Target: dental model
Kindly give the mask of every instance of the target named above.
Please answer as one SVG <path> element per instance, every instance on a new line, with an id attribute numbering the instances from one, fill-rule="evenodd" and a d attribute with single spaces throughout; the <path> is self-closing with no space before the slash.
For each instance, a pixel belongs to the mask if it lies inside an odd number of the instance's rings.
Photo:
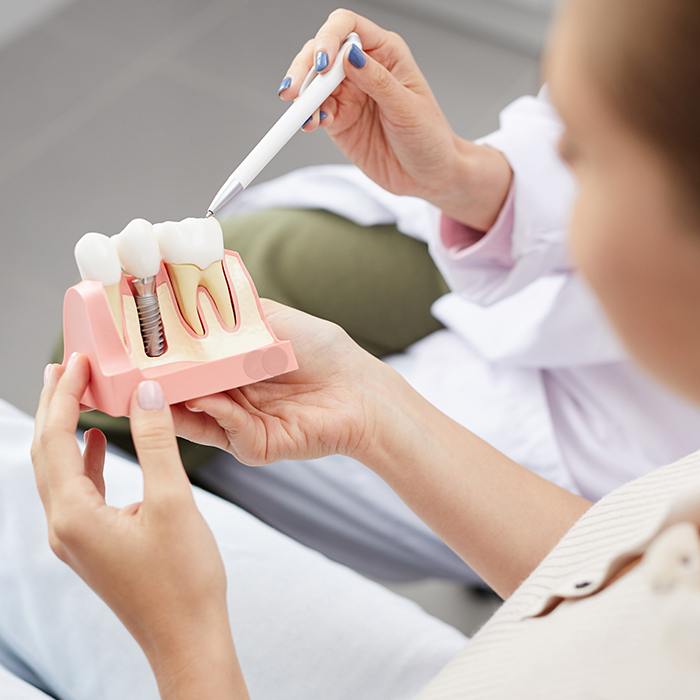
<path id="1" fill-rule="evenodd" d="M 238 254 L 224 249 L 221 227 L 214 217 L 153 224 L 136 218 L 120 233 L 110 237 L 96 233 L 85 234 L 75 246 L 75 256 L 83 281 L 67 290 L 64 302 L 64 358 L 77 351 L 90 357 L 91 382 L 82 399 L 83 407 L 100 409 L 112 416 L 128 415 L 131 396 L 138 383 L 146 378 L 158 380 L 169 403 L 176 403 L 272 377 L 298 368 L 290 342 L 277 340 L 266 320 L 254 286 Z"/>
<path id="2" fill-rule="evenodd" d="M 166 351 L 166 344 L 156 288 L 156 279 L 161 263 L 160 253 L 153 225 L 144 219 L 133 219 L 120 233 L 113 237 L 123 270 L 133 276 L 132 282 L 145 353 L 150 357 L 158 357 Z"/>

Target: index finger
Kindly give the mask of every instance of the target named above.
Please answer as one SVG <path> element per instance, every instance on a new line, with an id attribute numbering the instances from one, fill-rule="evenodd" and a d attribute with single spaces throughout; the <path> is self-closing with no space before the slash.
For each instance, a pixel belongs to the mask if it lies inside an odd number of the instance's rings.
<path id="1" fill-rule="evenodd" d="M 335 9 L 329 16 L 325 23 L 321 26 L 316 35 L 315 40 L 317 48 L 325 48 L 329 53 L 330 64 L 337 53 L 340 45 L 351 32 L 357 33 L 360 37 L 364 50 L 369 51 L 381 47 L 388 39 L 389 32 L 372 21 L 365 17 L 352 11 L 344 9 Z M 333 51 L 332 59 L 330 51 Z"/>
<path id="2" fill-rule="evenodd" d="M 51 398 L 53 394 L 58 381 L 62 373 L 62 369 L 60 365 L 50 363 L 45 367 L 44 374 L 44 380 L 37 407 L 35 414 L 34 429 L 35 437 L 42 433 Z"/>
<path id="3" fill-rule="evenodd" d="M 57 383 L 48 403 L 44 425 L 41 430 L 41 442 L 51 458 L 43 460 L 49 491 L 62 490 L 74 476 L 82 476 L 84 472 L 82 458 L 75 435 L 80 413 L 80 400 L 88 384 L 90 375 L 89 364 L 85 356 L 74 354 L 69 360 L 65 370 Z"/>
<path id="4" fill-rule="evenodd" d="M 287 75 L 291 80 L 291 84 L 280 96 L 286 101 L 295 99 L 306 74 L 311 67 L 315 66 L 320 73 L 326 72 L 332 65 L 336 58 L 341 44 L 350 32 L 356 32 L 360 36 L 364 49 L 370 51 L 384 45 L 389 39 L 389 32 L 370 20 L 354 12 L 343 9 L 338 9 L 333 11 L 312 40 L 306 43 L 290 65 Z M 322 69 L 318 70 L 319 65 L 325 65 Z"/>
<path id="5" fill-rule="evenodd" d="M 41 446 L 43 440 L 44 428 L 50 402 L 59 379 L 62 374 L 62 368 L 55 364 L 47 364 L 44 373 L 44 382 L 34 420 L 34 431 L 31 454 L 37 488 L 43 503 L 48 507 L 48 495 L 46 489 L 46 478 L 44 466 L 43 453 Z"/>

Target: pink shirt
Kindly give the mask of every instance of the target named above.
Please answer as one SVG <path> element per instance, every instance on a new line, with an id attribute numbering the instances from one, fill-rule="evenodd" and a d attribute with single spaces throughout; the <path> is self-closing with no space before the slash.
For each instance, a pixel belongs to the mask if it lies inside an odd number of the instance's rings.
<path id="1" fill-rule="evenodd" d="M 514 220 L 514 187 L 511 188 L 495 223 L 488 232 L 481 232 L 446 216 L 442 215 L 440 225 L 440 239 L 448 254 L 454 261 L 466 259 L 470 257 L 478 257 L 481 262 L 489 261 L 507 267 L 513 266 L 512 245 L 512 239 Z"/>

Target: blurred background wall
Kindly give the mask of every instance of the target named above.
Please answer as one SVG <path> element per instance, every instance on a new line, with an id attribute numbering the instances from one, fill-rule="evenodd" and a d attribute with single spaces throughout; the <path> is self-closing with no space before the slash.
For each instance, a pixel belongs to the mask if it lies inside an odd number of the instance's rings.
<path id="1" fill-rule="evenodd" d="M 508 47 L 521 50 L 532 55 L 538 55 L 544 42 L 548 25 L 556 0 L 376 0 L 374 4 L 383 5 L 398 11 L 408 12 L 419 17 L 424 17 L 427 21 L 440 23 L 470 34 L 478 34 Z"/>
<path id="2" fill-rule="evenodd" d="M 79 278 L 72 256 L 73 243 L 88 230 L 114 235 L 134 216 L 159 221 L 201 214 L 220 184 L 284 109 L 275 91 L 297 49 L 313 34 L 338 2 L 331 0 L 55 0 L 0 0 L 0 210 L 2 214 L 0 296 L 0 397 L 33 412 L 44 367 L 61 324 L 62 293 Z M 496 128 L 499 110 L 516 96 L 537 91 L 540 82 L 538 58 L 554 0 L 370 0 L 343 4 L 404 35 L 457 132 L 475 138 Z M 436 582 L 393 587 L 468 632 L 476 628 L 496 603 L 469 604 L 462 588 Z M 322 132 L 298 135 L 266 170 L 261 179 L 272 178 L 300 166 L 344 161 Z"/>
<path id="3" fill-rule="evenodd" d="M 2 330 L 0 396 L 30 411 L 40 384 L 40 375 L 60 323 L 62 293 L 78 276 L 71 254 L 74 242 L 88 229 L 114 234 L 136 215 L 156 221 L 200 214 L 221 182 L 283 110 L 274 92 L 296 50 L 312 35 L 337 3 L 332 0 L 269 1 L 213 0 L 0 0 L 0 210 L 3 216 L 0 312 L 5 322 Z M 538 89 L 538 57 L 552 0 L 371 0 L 347 5 L 405 36 L 457 131 L 472 138 L 496 128 L 499 109 L 516 96 Z M 323 133 L 297 136 L 262 175 L 267 179 L 303 165 L 343 161 Z"/>

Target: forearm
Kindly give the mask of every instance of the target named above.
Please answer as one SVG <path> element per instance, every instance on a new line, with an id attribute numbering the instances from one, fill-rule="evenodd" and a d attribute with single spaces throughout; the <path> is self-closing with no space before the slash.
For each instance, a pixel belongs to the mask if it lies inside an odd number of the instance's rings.
<path id="1" fill-rule="evenodd" d="M 511 186 L 513 174 L 509 163 L 501 152 L 488 146 L 481 146 L 455 136 L 455 146 L 456 156 L 450 168 L 448 184 L 425 197 L 447 216 L 478 230 L 486 231 L 493 226 L 506 199 Z"/>
<path id="2" fill-rule="evenodd" d="M 413 510 L 451 547 L 501 595 L 508 596 L 535 567 L 590 505 L 589 501 L 568 492 L 525 469 L 446 416 L 419 395 L 396 373 L 387 367 L 384 371 L 382 396 L 391 398 L 378 407 L 374 439 L 360 458 L 390 485 Z"/>

